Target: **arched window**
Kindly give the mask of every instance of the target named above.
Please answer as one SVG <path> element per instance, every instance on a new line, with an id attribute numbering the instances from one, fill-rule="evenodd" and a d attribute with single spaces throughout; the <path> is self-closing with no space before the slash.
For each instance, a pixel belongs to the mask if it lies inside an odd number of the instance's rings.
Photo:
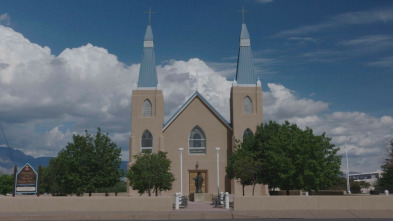
<path id="1" fill-rule="evenodd" d="M 248 128 L 244 131 L 243 136 L 243 141 L 246 137 L 250 136 L 253 136 L 253 132 Z"/>
<path id="2" fill-rule="evenodd" d="M 253 108 L 251 99 L 249 98 L 251 97 L 246 96 L 243 101 L 243 113 L 250 114 L 253 112 Z"/>
<path id="3" fill-rule="evenodd" d="M 152 106 L 151 102 L 147 99 L 146 99 L 143 104 L 143 117 L 151 117 L 152 115 Z"/>
<path id="4" fill-rule="evenodd" d="M 142 135 L 141 142 L 141 152 L 146 153 L 152 153 L 153 139 L 152 135 L 149 130 L 145 130 Z"/>
<path id="5" fill-rule="evenodd" d="M 197 126 L 195 126 L 192 130 L 190 134 L 189 141 L 189 153 L 192 154 L 205 154 L 206 152 L 206 140 L 205 135 L 201 129 Z"/>

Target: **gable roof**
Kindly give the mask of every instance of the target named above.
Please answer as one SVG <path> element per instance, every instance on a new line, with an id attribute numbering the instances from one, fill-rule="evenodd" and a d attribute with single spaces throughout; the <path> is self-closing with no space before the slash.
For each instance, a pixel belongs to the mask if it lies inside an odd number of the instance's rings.
<path id="1" fill-rule="evenodd" d="M 194 99 L 198 97 L 208 108 L 209 109 L 215 114 L 217 118 L 229 128 L 232 130 L 232 127 L 230 123 L 213 107 L 198 91 L 195 91 L 191 96 L 177 111 L 163 126 L 163 131 L 165 131 L 169 126 L 190 104 Z"/>

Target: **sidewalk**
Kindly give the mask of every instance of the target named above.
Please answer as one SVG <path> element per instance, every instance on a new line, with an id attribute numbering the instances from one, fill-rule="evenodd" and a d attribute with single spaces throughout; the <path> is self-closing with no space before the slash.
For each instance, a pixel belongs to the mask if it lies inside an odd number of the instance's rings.
<path id="1" fill-rule="evenodd" d="M 275 211 L 271 210 L 263 211 L 233 211 L 233 209 L 215 208 L 207 202 L 200 202 L 198 203 L 190 202 L 187 208 L 165 212 L 105 212 L 105 213 L 97 211 L 91 212 L 77 212 L 69 211 L 42 213 L 4 213 L 0 214 L 0 221 L 7 220 L 167 220 L 188 219 L 192 220 L 211 219 L 239 219 L 246 218 L 250 219 L 255 218 L 294 218 L 315 219 L 338 218 L 393 218 L 393 208 L 390 210 L 297 210 Z"/>

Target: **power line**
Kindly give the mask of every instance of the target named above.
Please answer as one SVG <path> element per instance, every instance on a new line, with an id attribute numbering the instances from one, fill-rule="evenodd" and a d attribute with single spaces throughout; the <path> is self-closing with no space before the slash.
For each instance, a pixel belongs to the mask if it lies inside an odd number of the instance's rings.
<path id="1" fill-rule="evenodd" d="M 0 122 L 0 126 L 2 130 L 3 135 L 5 139 L 7 147 L 8 147 L 8 151 L 9 151 L 11 157 L 14 164 L 14 166 L 15 164 L 16 166 L 15 161 L 10 148 L 6 137 L 5 134 L 3 127 L 1 123 L 1 120 Z"/>

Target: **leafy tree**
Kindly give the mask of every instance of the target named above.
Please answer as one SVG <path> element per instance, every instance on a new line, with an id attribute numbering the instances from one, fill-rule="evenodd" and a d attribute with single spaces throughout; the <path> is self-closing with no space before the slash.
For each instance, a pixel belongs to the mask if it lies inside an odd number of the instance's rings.
<path id="1" fill-rule="evenodd" d="M 393 190 L 393 138 L 390 143 L 390 147 L 387 149 L 388 153 L 388 157 L 389 158 L 385 159 L 385 164 L 381 166 L 382 170 L 381 177 L 378 182 L 378 185 L 383 188 L 386 189 L 388 189 L 391 193 Z"/>
<path id="2" fill-rule="evenodd" d="M 243 196 L 245 195 L 244 189 L 246 185 L 252 185 L 253 187 L 252 195 L 254 195 L 254 190 L 256 184 L 260 183 L 260 179 L 262 171 L 263 171 L 261 162 L 257 159 L 256 155 L 252 152 L 247 150 L 247 145 L 252 145 L 254 137 L 250 135 L 244 139 L 243 143 L 237 141 L 237 146 L 236 144 L 235 152 L 228 157 L 228 166 L 226 167 L 226 171 L 228 178 L 232 179 L 236 178 L 242 186 Z"/>
<path id="3" fill-rule="evenodd" d="M 243 146 L 247 151 L 251 151 L 261 163 L 261 176 L 259 182 L 266 184 L 273 188 L 277 187 L 283 190 L 287 190 L 287 195 L 291 189 L 317 190 L 332 186 L 340 173 L 341 157 L 337 155 L 339 148 L 335 148 L 334 144 L 330 143 L 331 139 L 323 134 L 318 136 L 314 135 L 312 129 L 308 128 L 304 130 L 300 129 L 296 124 L 291 124 L 287 121 L 282 125 L 275 122 L 271 121 L 258 126 L 254 138 L 254 143 Z"/>
<path id="4" fill-rule="evenodd" d="M 120 169 L 121 159 L 121 150 L 108 136 L 108 134 L 102 134 L 99 127 L 95 136 L 90 135 L 86 130 L 84 135 L 73 135 L 73 142 L 67 144 L 67 146 L 59 152 L 57 158 L 51 159 L 47 169 L 45 169 L 43 182 L 47 184 L 49 189 L 52 193 L 62 195 L 75 193 L 79 195 L 84 192 L 89 192 L 89 196 L 97 188 L 108 188 L 113 186 L 117 183 L 124 172 Z"/>
<path id="5" fill-rule="evenodd" d="M 12 192 L 13 188 L 14 181 L 13 180 L 13 175 L 10 175 L 4 174 L 0 176 L 0 194 L 6 195 L 8 193 Z"/>
<path id="6" fill-rule="evenodd" d="M 170 171 L 170 166 L 171 162 L 166 156 L 167 153 L 159 151 L 158 153 L 140 153 L 134 156 L 135 162 L 130 168 L 127 174 L 129 180 L 129 184 L 133 189 L 138 190 L 138 193 L 142 195 L 143 193 L 147 192 L 150 197 L 153 189 L 157 197 L 159 191 L 171 190 L 174 179 L 174 175 Z"/>
<path id="7" fill-rule="evenodd" d="M 40 186 L 39 191 L 40 189 L 40 194 L 48 193 L 50 192 L 49 189 L 49 181 L 48 183 L 49 176 L 47 175 L 48 169 L 48 167 L 41 166 L 40 183 L 38 185 Z"/>
<path id="8" fill-rule="evenodd" d="M 98 188 L 94 191 L 97 193 L 101 193 L 114 192 L 115 194 L 121 192 L 127 192 L 127 183 L 124 181 L 119 181 L 119 182 L 114 185 L 115 186 L 108 188 L 110 189 L 106 188 Z"/>
<path id="9" fill-rule="evenodd" d="M 106 188 L 113 187 L 119 182 L 119 178 L 125 173 L 120 169 L 121 161 L 121 148 L 118 148 L 116 144 L 109 138 L 107 134 L 103 134 L 99 131 L 96 135 L 94 141 L 94 145 L 95 149 L 94 154 L 94 165 L 95 167 L 94 176 L 92 180 L 94 185 L 93 189 L 94 188 Z"/>
<path id="10" fill-rule="evenodd" d="M 363 188 L 367 189 L 371 187 L 372 186 L 369 182 L 363 181 L 357 181 L 359 184 L 361 188 Z"/>

